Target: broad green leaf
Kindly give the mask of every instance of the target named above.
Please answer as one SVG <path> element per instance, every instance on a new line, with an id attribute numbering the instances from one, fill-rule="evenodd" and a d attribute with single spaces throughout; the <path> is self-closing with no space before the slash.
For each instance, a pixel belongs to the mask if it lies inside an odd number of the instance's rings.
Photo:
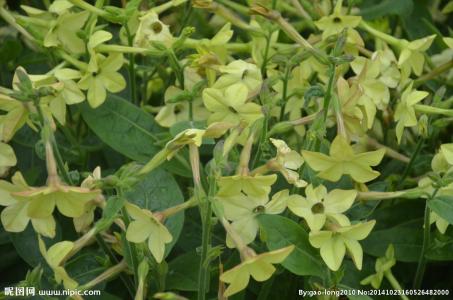
<path id="1" fill-rule="evenodd" d="M 65 264 L 65 268 L 71 278 L 78 282 L 79 284 L 83 284 L 88 282 L 96 277 L 106 270 L 107 267 L 102 265 L 99 260 L 102 258 L 102 254 L 91 249 L 84 249 L 73 258 L 72 258 Z M 100 283 L 102 284 L 96 285 L 95 289 L 101 289 L 105 286 L 105 282 Z"/>
<path id="2" fill-rule="evenodd" d="M 30 223 L 23 232 L 17 233 L 11 233 L 10 235 L 12 242 L 18 253 L 21 258 L 31 266 L 34 267 L 38 265 L 38 264 L 47 265 L 45 261 L 40 252 L 38 242 L 37 236 L 32 227 Z M 59 223 L 56 223 L 56 234 L 54 239 L 43 238 L 43 240 L 46 244 L 46 248 L 58 242 L 61 241 L 61 237 L 62 233 Z"/>
<path id="3" fill-rule="evenodd" d="M 388 229 L 372 231 L 368 238 L 362 241 L 362 246 L 365 253 L 378 257 L 384 256 L 386 250 L 389 244 L 393 244 L 395 249 L 395 254 L 396 260 L 404 262 L 417 262 L 419 258 L 421 250 L 423 237 L 422 220 L 418 219 Z"/>
<path id="4" fill-rule="evenodd" d="M 449 222 L 451 224 L 453 224 L 453 196 L 438 196 L 432 200 L 428 201 L 428 204 L 431 209 L 438 215 L 442 218 Z"/>
<path id="5" fill-rule="evenodd" d="M 198 277 L 199 263 L 200 257 L 195 251 L 191 251 L 177 257 L 168 263 L 168 272 L 166 282 L 166 288 L 169 290 L 192 291 L 197 291 L 198 287 Z"/>
<path id="6" fill-rule="evenodd" d="M 360 13 L 363 18 L 370 20 L 380 18 L 384 16 L 391 15 L 397 15 L 404 16 L 409 15 L 412 11 L 414 5 L 412 0 L 400 0 L 396 1 L 388 0 L 382 1 L 373 1 L 375 3 L 370 3 L 371 1 L 364 1 L 361 8 Z"/>
<path id="7" fill-rule="evenodd" d="M 118 152 L 129 158 L 141 163 L 147 163 L 161 148 L 156 144 L 162 140 L 158 133 L 162 133 L 162 129 L 154 121 L 153 117 L 131 103 L 120 97 L 113 95 L 109 95 L 104 104 L 95 109 L 91 108 L 86 102 L 80 105 L 82 115 L 87 124 L 102 141 Z M 179 158 L 175 157 L 171 162 L 165 164 L 169 170 L 179 175 L 190 177 L 190 171 L 188 168 L 189 164 L 183 165 L 175 161 Z"/>
<path id="8" fill-rule="evenodd" d="M 125 197 L 130 202 L 142 208 L 150 209 L 153 212 L 161 211 L 167 208 L 180 204 L 184 201 L 183 196 L 177 183 L 172 175 L 161 169 L 157 169 L 146 175 L 143 180 L 136 184 L 132 190 L 126 193 Z M 184 213 L 181 212 L 171 217 L 170 217 L 165 221 L 165 225 L 172 235 L 173 239 L 171 243 L 167 244 L 166 249 L 166 253 L 167 255 L 176 242 L 182 229 L 184 221 Z"/>
<path id="9" fill-rule="evenodd" d="M 312 275 L 320 277 L 324 276 L 323 270 L 326 268 L 324 264 L 321 260 L 317 252 L 310 244 L 308 240 L 308 235 L 303 228 L 293 221 L 281 216 L 275 215 L 261 215 L 258 218 L 260 224 L 265 233 L 267 246 L 271 250 L 279 249 L 292 244 L 295 245 L 295 249 L 290 255 L 282 264 L 288 270 L 297 275 Z"/>

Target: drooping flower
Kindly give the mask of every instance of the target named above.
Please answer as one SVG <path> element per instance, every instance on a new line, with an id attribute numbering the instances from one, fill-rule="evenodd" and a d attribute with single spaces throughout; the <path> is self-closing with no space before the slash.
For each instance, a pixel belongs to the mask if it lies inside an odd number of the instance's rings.
<path id="1" fill-rule="evenodd" d="M 229 285 L 224 294 L 225 298 L 231 296 L 246 288 L 249 282 L 251 276 L 257 281 L 261 282 L 269 279 L 276 270 L 273 264 L 282 263 L 286 258 L 294 249 L 294 244 L 280 249 L 256 255 L 255 254 L 245 258 L 242 263 L 220 275 L 220 280 L 229 284 Z"/>
<path id="2" fill-rule="evenodd" d="M 56 243 L 46 250 L 46 245 L 39 235 L 38 238 L 39 248 L 42 255 L 54 273 L 54 278 L 57 283 L 63 283 L 64 288 L 73 290 L 79 285 L 75 280 L 70 277 L 64 268 L 61 263 L 74 247 L 74 243 L 69 241 L 64 241 Z"/>
<path id="3" fill-rule="evenodd" d="M 389 272 L 394 265 L 396 264 L 396 260 L 394 256 L 394 248 L 391 243 L 386 250 L 385 256 L 376 259 L 375 268 L 376 273 L 369 276 L 363 279 L 360 283 L 363 285 L 371 284 L 372 288 L 378 289 L 380 288 L 383 278 L 387 272 Z"/>
<path id="4" fill-rule="evenodd" d="M 334 225 L 332 230 L 312 231 L 309 235 L 309 240 L 312 246 L 316 248 L 320 248 L 320 253 L 322 258 L 326 264 L 331 270 L 336 271 L 339 269 L 346 253 L 347 252 L 351 257 L 357 269 L 362 270 L 363 251 L 361 246 L 358 241 L 365 239 L 370 233 L 376 222 L 373 220 L 367 222 L 354 224 L 356 225 L 344 226 Z"/>
<path id="5" fill-rule="evenodd" d="M 0 134 L 1 140 L 6 142 L 10 141 L 16 132 L 27 122 L 29 114 L 29 110 L 24 102 L 17 100 L 5 95 L 0 94 L 0 110 L 7 113 L 0 116 Z"/>
<path id="6" fill-rule="evenodd" d="M 165 226 L 154 216 L 152 212 L 146 209 L 142 209 L 134 204 L 126 203 L 126 207 L 128 214 L 134 219 L 129 225 L 126 232 L 126 236 L 127 240 L 136 243 L 142 243 L 148 240 L 148 247 L 154 257 L 158 263 L 162 262 L 165 252 L 165 245 L 171 242 L 173 238 L 171 234 Z"/>
<path id="7" fill-rule="evenodd" d="M 330 148 L 329 155 L 322 154 L 322 153 L 303 150 L 302 155 L 311 168 L 319 172 L 318 177 L 331 181 L 338 181 L 342 175 L 349 175 L 356 181 L 360 183 L 364 183 L 372 180 L 379 176 L 379 172 L 373 170 L 370 166 L 375 166 L 379 164 L 385 153 L 385 149 L 361 153 L 356 154 L 351 146 L 345 138 L 339 135 L 333 141 Z"/>
<path id="8" fill-rule="evenodd" d="M 252 102 L 247 102 L 248 91 L 247 86 L 242 83 L 238 83 L 231 85 L 224 89 L 212 88 L 205 88 L 202 95 L 203 101 L 207 109 L 212 113 L 208 120 L 208 124 L 215 122 L 224 122 L 236 125 L 240 123 L 243 120 L 250 124 L 263 116 L 260 105 Z"/>
<path id="9" fill-rule="evenodd" d="M 2 180 L 0 182 L 0 205 L 6 206 L 1 213 L 1 218 L 2 224 L 6 231 L 11 232 L 23 232 L 31 220 L 34 230 L 46 237 L 54 238 L 56 225 L 53 215 L 42 218 L 37 218 L 31 217 L 27 214 L 29 203 L 30 202 L 15 198 L 13 193 L 24 191 L 30 189 L 22 176 L 21 172 L 16 172 L 12 178 L 12 183 Z"/>
<path id="10" fill-rule="evenodd" d="M 233 222 L 231 224 L 235 231 L 241 238 L 244 243 L 248 244 L 254 241 L 259 229 L 259 224 L 256 217 L 261 214 L 279 214 L 283 212 L 287 206 L 287 202 L 297 196 L 295 195 L 289 195 L 289 190 L 282 190 L 273 195 L 271 201 L 267 196 L 257 197 L 253 197 L 247 196 L 241 193 L 233 196 L 218 197 L 223 207 L 225 218 Z M 236 246 L 229 235 L 227 235 L 226 243 L 229 248 Z"/>
<path id="11" fill-rule="evenodd" d="M 16 165 L 17 161 L 17 159 L 13 149 L 10 145 L 6 144 L 7 143 L 0 142 L 0 176 L 2 176 L 7 172 L 9 168 Z"/>
<path id="12" fill-rule="evenodd" d="M 295 214 L 305 219 L 308 225 L 312 231 L 317 231 L 321 229 L 327 220 L 333 221 L 343 226 L 348 226 L 349 222 L 348 218 L 343 213 L 351 207 L 357 195 L 357 190 L 345 190 L 335 189 L 328 193 L 326 188 L 322 185 L 315 188 L 310 184 L 305 190 L 306 197 L 298 196 L 293 198 L 288 201 L 288 208 Z"/>
<path id="13" fill-rule="evenodd" d="M 361 136 L 364 134 L 366 126 L 365 121 L 365 117 L 359 104 L 360 97 L 362 96 L 362 92 L 356 82 L 351 82 L 346 81 L 343 77 L 339 77 L 336 84 L 337 88 L 337 93 L 338 97 L 341 107 L 341 113 L 347 133 L 352 136 Z M 375 108 L 374 103 L 366 103 L 370 108 L 370 110 L 375 112 Z"/>
<path id="14" fill-rule="evenodd" d="M 287 145 L 283 140 L 274 139 L 270 138 L 271 142 L 277 149 L 277 153 L 276 157 L 268 162 L 271 169 L 280 172 L 284 177 L 288 183 L 293 184 L 297 187 L 303 187 L 307 185 L 305 181 L 299 178 L 299 174 L 296 170 L 300 168 L 304 161 L 301 155 L 294 150 L 290 149 Z"/>
<path id="15" fill-rule="evenodd" d="M 413 87 L 413 83 L 412 81 L 402 94 L 401 99 L 398 103 L 395 112 L 394 117 L 397 122 L 396 128 L 396 132 L 398 143 L 401 143 L 403 132 L 405 127 L 411 127 L 417 125 L 417 119 L 414 106 L 429 95 L 429 92 L 414 90 Z"/>

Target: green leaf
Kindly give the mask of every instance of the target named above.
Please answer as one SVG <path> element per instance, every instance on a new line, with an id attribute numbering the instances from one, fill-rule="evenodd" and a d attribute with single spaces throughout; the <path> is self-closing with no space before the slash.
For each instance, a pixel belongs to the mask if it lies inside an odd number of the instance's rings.
<path id="1" fill-rule="evenodd" d="M 139 207 L 151 210 L 152 212 L 161 211 L 167 208 L 183 203 L 184 199 L 179 187 L 172 175 L 161 169 L 156 169 L 144 177 L 142 181 L 135 185 L 132 190 L 128 191 L 125 196 L 128 201 L 139 206 Z M 167 255 L 177 241 L 183 226 L 184 220 L 184 212 L 180 212 L 166 219 L 165 225 L 173 236 L 173 239 L 171 243 L 167 244 L 166 251 Z"/>
<path id="2" fill-rule="evenodd" d="M 375 5 L 368 3 L 371 1 L 364 1 L 360 13 L 364 19 L 373 20 L 384 16 L 391 15 L 397 15 L 404 16 L 408 15 L 412 12 L 413 8 L 413 4 L 412 0 L 400 0 L 396 1 L 390 0 L 385 0 L 383 1 L 378 1 Z"/>
<path id="3" fill-rule="evenodd" d="M 449 222 L 451 224 L 453 224 L 453 196 L 439 196 L 429 201 L 428 200 L 428 205 L 430 208 L 432 210 L 438 215 L 442 218 Z"/>
<path id="4" fill-rule="evenodd" d="M 82 285 L 90 281 L 99 275 L 106 270 L 106 267 L 101 265 L 97 258 L 101 258 L 101 254 L 91 249 L 83 249 L 76 256 L 72 258 L 65 264 L 65 268 L 71 278 L 75 280 L 81 285 Z M 99 284 L 93 289 L 101 289 L 105 286 L 105 282 L 103 282 Z"/>
<path id="5" fill-rule="evenodd" d="M 198 277 L 199 263 L 200 257 L 195 251 L 191 251 L 177 257 L 170 262 L 169 261 L 168 268 L 169 270 L 167 275 L 166 284 L 166 289 L 169 290 L 192 291 L 197 291 L 198 287 Z"/>
<path id="6" fill-rule="evenodd" d="M 37 235 L 30 223 L 23 232 L 17 233 L 10 233 L 11 240 L 19 255 L 23 260 L 31 266 L 34 267 L 39 264 L 47 266 L 47 264 L 41 254 L 39 248 Z M 56 234 L 54 239 L 43 238 L 47 248 L 56 243 L 61 241 L 62 232 L 60 224 L 57 221 L 56 226 Z"/>
<path id="7" fill-rule="evenodd" d="M 308 235 L 302 227 L 293 221 L 281 216 L 275 215 L 259 215 L 258 219 L 262 229 L 265 233 L 267 246 L 271 250 L 275 250 L 292 244 L 295 245 L 295 249 L 282 264 L 288 270 L 297 275 L 311 275 L 323 277 L 325 266 L 321 260 L 317 252 L 310 244 L 308 240 Z"/>
<path id="8" fill-rule="evenodd" d="M 104 104 L 95 109 L 91 108 L 86 102 L 80 105 L 82 116 L 90 128 L 102 141 L 118 152 L 129 158 L 141 163 L 146 163 L 162 148 L 155 144 L 162 141 L 158 134 L 163 132 L 161 128 L 155 123 L 153 117 L 136 106 L 122 98 L 114 95 L 109 95 Z M 183 165 L 175 159 L 170 162 L 165 164 L 168 170 L 182 176 L 191 176 L 187 165 Z"/>
<path id="9" fill-rule="evenodd" d="M 384 256 L 386 250 L 389 244 L 393 244 L 395 249 L 395 254 L 396 260 L 404 262 L 414 262 L 418 261 L 421 252 L 423 236 L 422 225 L 422 219 L 417 219 L 388 229 L 372 231 L 370 235 L 361 243 L 365 253 L 378 257 Z"/>

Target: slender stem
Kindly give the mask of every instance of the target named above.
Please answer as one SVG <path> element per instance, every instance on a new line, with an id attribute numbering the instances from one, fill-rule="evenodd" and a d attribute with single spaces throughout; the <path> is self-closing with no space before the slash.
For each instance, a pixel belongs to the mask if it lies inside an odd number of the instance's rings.
<path id="1" fill-rule="evenodd" d="M 389 282 L 393 289 L 400 291 L 403 291 L 403 289 L 396 278 L 394 276 L 390 269 L 384 272 L 384 275 Z M 403 294 L 400 295 L 400 296 L 402 300 L 409 300 L 409 298 Z"/>
<path id="2" fill-rule="evenodd" d="M 401 40 L 398 39 L 392 36 L 380 31 L 369 25 L 369 24 L 362 20 L 359 26 L 363 29 L 367 31 L 374 36 L 396 47 L 401 48 Z"/>
<path id="3" fill-rule="evenodd" d="M 200 267 L 198 277 L 199 282 L 198 285 L 198 300 L 202 300 L 206 299 L 206 294 L 209 290 L 210 266 L 210 261 L 207 260 L 208 256 L 208 252 L 211 247 L 211 227 L 212 211 L 211 202 L 216 192 L 216 184 L 215 177 L 211 175 L 209 182 L 209 186 L 208 197 L 203 199 L 201 203 L 200 210 L 202 214 L 202 242 L 200 263 Z"/>
<path id="4" fill-rule="evenodd" d="M 324 97 L 324 102 L 323 107 L 324 113 L 323 115 L 324 125 L 326 122 L 329 110 L 329 107 L 331 99 L 333 87 L 335 79 L 335 66 L 332 64 L 330 64 L 329 69 L 329 79 L 327 87 L 327 90 Z"/>
<path id="5" fill-rule="evenodd" d="M 102 17 L 106 17 L 110 14 L 109 13 L 100 8 L 99 8 L 88 3 L 82 0 L 69 0 L 69 2 L 70 2 L 76 6 L 90 12 L 100 16 Z"/>
<path id="6" fill-rule="evenodd" d="M 104 272 L 92 280 L 82 286 L 79 287 L 80 290 L 85 290 L 89 289 L 106 280 L 113 278 L 113 277 L 127 269 L 127 264 L 125 260 L 122 260 L 120 263 L 108 269 Z"/>
<path id="7" fill-rule="evenodd" d="M 36 39 L 25 29 L 20 25 L 17 23 L 14 17 L 9 11 L 2 7 L 0 7 L 0 15 L 5 21 L 19 32 L 26 38 L 34 43 L 37 43 Z"/>
<path id="8" fill-rule="evenodd" d="M 452 109 L 448 109 L 431 106 L 427 105 L 419 104 L 415 104 L 414 107 L 416 111 L 429 114 L 437 114 L 453 117 L 453 111 Z"/>
<path id="9" fill-rule="evenodd" d="M 420 255 L 418 262 L 416 273 L 414 279 L 413 288 L 418 290 L 421 286 L 423 279 L 427 261 L 425 256 L 430 242 L 430 232 L 431 227 L 430 218 L 430 214 L 431 212 L 429 207 L 428 202 L 434 198 L 439 190 L 439 187 L 436 187 L 430 197 L 427 200 L 425 204 L 424 223 L 424 230 L 422 247 Z"/>
<path id="10" fill-rule="evenodd" d="M 412 188 L 414 189 L 409 189 L 405 190 L 389 192 L 379 192 L 375 191 L 365 192 L 358 192 L 357 199 L 357 200 L 364 201 L 369 201 L 382 200 L 399 198 L 412 199 L 417 199 L 422 195 L 423 191 L 418 188 Z"/>
<path id="11" fill-rule="evenodd" d="M 95 237 L 98 244 L 103 251 L 103 252 L 107 254 L 111 262 L 114 263 L 118 264 L 119 262 L 118 258 L 117 258 L 113 252 L 108 246 L 103 239 L 98 233 Z M 134 297 L 134 284 L 131 280 L 129 276 L 127 276 L 124 274 L 120 273 L 120 278 L 125 286 L 131 298 Z"/>
<path id="12" fill-rule="evenodd" d="M 428 199 L 425 204 L 424 221 L 424 225 L 423 240 L 422 247 L 419 258 L 416 273 L 414 279 L 413 287 L 414 289 L 418 289 L 422 286 L 421 285 L 426 267 L 426 260 L 425 256 L 427 247 L 429 243 L 430 237 L 430 228 L 431 230 L 430 221 L 430 209 L 428 205 Z"/>
<path id="13" fill-rule="evenodd" d="M 129 80 L 130 90 L 131 102 L 138 105 L 137 100 L 137 85 L 136 81 L 135 60 L 135 56 L 133 53 L 129 53 L 128 58 L 129 56 L 129 64 L 128 68 Z M 123 26 L 125 29 L 129 46 L 132 47 L 133 43 L 133 37 L 131 33 L 128 25 L 127 22 Z"/>
<path id="14" fill-rule="evenodd" d="M 414 81 L 414 87 L 417 87 L 427 81 L 435 78 L 442 73 L 447 71 L 453 67 L 453 60 L 451 60 L 439 66 L 432 70 L 428 73 L 420 77 Z"/>
<path id="15" fill-rule="evenodd" d="M 367 140 L 368 145 L 369 145 L 377 149 L 385 149 L 386 153 L 386 155 L 390 157 L 401 161 L 405 163 L 409 163 L 410 162 L 410 158 L 392 149 L 391 148 L 379 143 L 378 141 L 372 138 L 368 137 Z"/>
<path id="16" fill-rule="evenodd" d="M 399 182 L 398 186 L 401 186 L 405 179 L 408 175 L 414 164 L 417 157 L 420 152 L 421 149 L 424 142 L 424 139 L 420 138 L 417 143 L 416 148 L 412 155 L 411 156 L 409 163 L 407 164 L 402 176 Z"/>
<path id="17" fill-rule="evenodd" d="M 285 109 L 287 101 L 288 82 L 289 80 L 290 71 L 290 67 L 288 64 L 286 67 L 284 80 L 283 82 L 282 101 L 281 107 L 279 120 L 280 122 L 283 121 L 285 113 Z"/>
<path id="18" fill-rule="evenodd" d="M 136 288 L 138 285 L 138 257 L 135 245 L 131 243 L 125 239 L 126 248 L 125 251 L 129 252 L 131 260 L 132 268 L 133 268 L 134 280 L 134 284 Z M 126 227 L 128 227 L 130 223 L 130 219 L 126 209 L 124 206 L 122 209 L 122 213 L 124 224 L 125 222 Z M 118 195 L 122 197 L 122 191 L 118 189 Z"/>

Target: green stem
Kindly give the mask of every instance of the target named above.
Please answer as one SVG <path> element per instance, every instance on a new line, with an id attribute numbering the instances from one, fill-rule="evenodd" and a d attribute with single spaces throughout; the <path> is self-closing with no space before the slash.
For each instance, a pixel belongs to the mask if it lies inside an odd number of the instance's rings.
<path id="1" fill-rule="evenodd" d="M 375 201 L 393 199 L 397 198 L 414 199 L 418 199 L 423 193 L 422 189 L 416 188 L 412 188 L 414 189 L 410 189 L 390 192 L 379 192 L 375 191 L 363 192 L 358 192 L 357 199 L 357 200 L 362 201 Z"/>
<path id="2" fill-rule="evenodd" d="M 435 78 L 442 73 L 447 71 L 453 67 L 453 60 L 450 60 L 450 61 L 439 66 L 432 70 L 428 73 L 420 77 L 414 81 L 414 87 L 417 87 L 427 81 Z"/>
<path id="3" fill-rule="evenodd" d="M 132 267 L 134 276 L 134 283 L 136 289 L 138 285 L 138 278 L 139 280 L 138 273 L 138 257 L 135 245 L 126 240 L 126 237 L 125 240 L 126 248 L 125 250 L 130 254 Z M 124 206 L 122 209 L 123 222 L 124 221 L 126 228 L 128 227 L 130 223 L 130 219 L 126 209 Z M 121 191 L 119 188 L 118 192 L 118 196 L 123 196 Z"/>
<path id="4" fill-rule="evenodd" d="M 427 105 L 419 104 L 415 104 L 414 107 L 416 111 L 429 114 L 439 114 L 451 117 L 453 117 L 453 110 L 449 109 L 441 108 Z"/>
<path id="5" fill-rule="evenodd" d="M 323 120 L 325 125 L 327 119 L 332 93 L 335 77 L 335 65 L 330 63 L 329 68 L 329 79 L 327 87 L 327 90 L 324 97 L 323 109 L 324 113 L 323 114 Z"/>
<path id="6" fill-rule="evenodd" d="M 420 138 L 417 143 L 416 148 L 415 150 L 411 156 L 410 160 L 403 172 L 403 174 L 399 182 L 398 186 L 401 186 L 405 179 L 408 175 L 414 164 L 417 157 L 420 152 L 421 149 L 424 142 L 424 139 Z"/>
<path id="7" fill-rule="evenodd" d="M 118 264 L 119 262 L 118 258 L 115 255 L 108 246 L 103 239 L 98 233 L 95 237 L 98 244 L 103 251 L 109 258 L 112 263 Z M 122 273 L 121 272 L 119 276 L 127 290 L 132 299 L 133 298 L 135 293 L 134 284 L 130 279 L 131 278 Z"/>
<path id="8" fill-rule="evenodd" d="M 159 14 L 166 11 L 167 10 L 185 3 L 188 0 L 180 0 L 176 1 L 167 1 L 167 2 L 153 8 L 151 9 L 158 14 Z"/>
<path id="9" fill-rule="evenodd" d="M 390 269 L 384 272 L 384 275 L 389 282 L 391 286 L 392 286 L 394 290 L 403 291 L 403 289 L 396 278 L 394 276 Z M 402 294 L 400 296 L 402 300 L 408 300 L 410 299 L 406 296 Z"/>
<path id="10" fill-rule="evenodd" d="M 108 17 L 109 13 L 105 11 L 82 0 L 69 0 L 69 2 L 70 2 L 76 6 L 92 13 L 102 17 Z"/>
<path id="11" fill-rule="evenodd" d="M 132 52 L 128 55 L 129 59 L 129 67 L 128 65 L 129 80 L 130 90 L 131 102 L 138 105 L 137 100 L 137 86 L 136 81 L 135 60 L 135 56 Z M 125 29 L 129 46 L 132 47 L 133 43 L 133 37 L 131 33 L 128 25 L 127 22 L 123 26 Z"/>
<path id="12" fill-rule="evenodd" d="M 285 109 L 287 101 L 287 96 L 288 84 L 290 72 L 290 67 L 288 64 L 286 67 L 284 80 L 283 83 L 282 100 L 282 105 L 281 107 L 279 121 L 282 122 L 284 118 L 285 113 Z"/>
<path id="13" fill-rule="evenodd" d="M 211 202 L 216 192 L 216 184 L 215 177 L 211 175 L 209 182 L 209 186 L 208 197 L 203 199 L 198 199 L 200 204 L 200 210 L 202 214 L 202 243 L 201 250 L 200 267 L 198 277 L 199 282 L 198 285 L 198 300 L 206 300 L 206 294 L 209 290 L 210 268 L 210 261 L 207 260 L 209 251 L 211 247 L 210 245 L 211 241 L 211 227 L 212 211 Z"/>
<path id="14" fill-rule="evenodd" d="M 113 278 L 113 277 L 127 269 L 127 263 L 123 259 L 120 263 L 108 269 L 104 272 L 89 282 L 79 287 L 79 290 L 86 290 L 91 288 L 106 280 Z"/>
<path id="15" fill-rule="evenodd" d="M 418 262 L 416 273 L 414 279 L 413 288 L 418 290 L 421 286 L 423 279 L 427 261 L 425 256 L 430 242 L 430 231 L 431 227 L 430 220 L 430 209 L 428 203 L 428 201 L 432 200 L 436 195 L 440 188 L 438 187 L 434 189 L 434 190 L 431 196 L 427 200 L 425 204 L 424 221 L 424 230 L 422 247 L 420 255 Z"/>
<path id="16" fill-rule="evenodd" d="M 398 39 L 392 36 L 380 31 L 369 25 L 369 24 L 362 20 L 359 26 L 363 29 L 367 31 L 374 36 L 382 40 L 391 45 L 396 47 L 401 48 L 401 40 Z"/>

